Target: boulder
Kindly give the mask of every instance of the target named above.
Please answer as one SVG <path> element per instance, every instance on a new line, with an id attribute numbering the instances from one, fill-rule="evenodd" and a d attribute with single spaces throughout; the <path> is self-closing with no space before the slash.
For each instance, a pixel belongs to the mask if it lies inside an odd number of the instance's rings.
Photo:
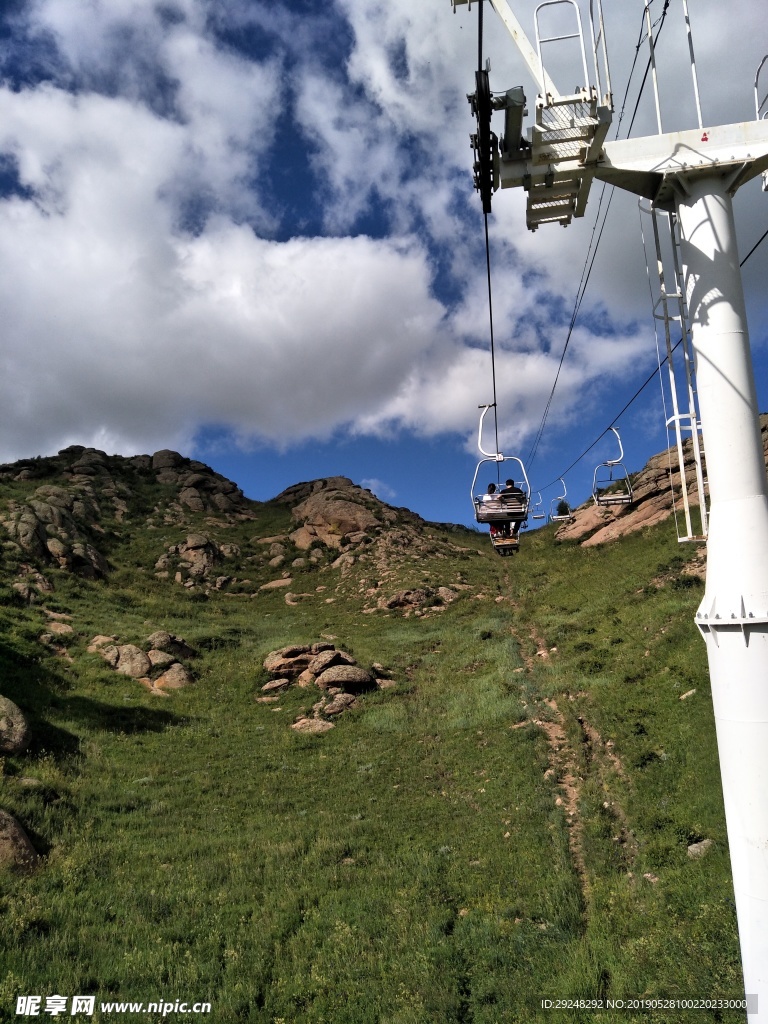
<path id="1" fill-rule="evenodd" d="M 267 693 L 273 693 L 277 691 L 281 691 L 287 689 L 290 684 L 290 678 L 279 678 L 270 681 L 261 687 L 262 692 Z"/>
<path id="2" fill-rule="evenodd" d="M 127 644 L 117 647 L 118 657 L 117 662 L 114 668 L 120 673 L 136 678 L 148 675 L 151 669 L 151 665 L 147 654 L 135 645 Z"/>
<path id="3" fill-rule="evenodd" d="M 185 463 L 185 459 L 178 453 L 171 450 L 161 450 L 153 454 L 151 464 L 153 470 L 158 471 L 166 469 L 174 469 L 181 466 Z"/>
<path id="4" fill-rule="evenodd" d="M 333 697 L 331 701 L 323 707 L 322 712 L 325 716 L 334 716 L 356 706 L 356 701 L 354 696 L 349 693 L 339 693 Z"/>
<path id="5" fill-rule="evenodd" d="M 204 511 L 206 506 L 199 491 L 193 487 L 185 487 L 180 491 L 179 498 L 180 503 L 185 505 L 193 511 Z"/>
<path id="6" fill-rule="evenodd" d="M 313 657 L 307 666 L 310 672 L 317 676 L 333 665 L 341 664 L 352 665 L 356 664 L 355 658 L 345 652 L 331 648 L 322 651 Z"/>
<path id="7" fill-rule="evenodd" d="M 296 684 L 303 689 L 315 683 L 315 675 L 306 668 L 296 679 Z"/>
<path id="8" fill-rule="evenodd" d="M 160 650 L 152 649 L 146 653 L 152 669 L 163 669 L 168 667 L 176 662 L 175 657 L 171 654 Z"/>
<path id="9" fill-rule="evenodd" d="M 181 559 L 186 563 L 190 576 L 204 576 L 217 564 L 221 561 L 221 554 L 216 543 L 204 534 L 190 534 L 183 543 L 177 546 L 176 550 Z"/>
<path id="10" fill-rule="evenodd" d="M 103 648 L 107 646 L 112 646 L 117 639 L 117 636 L 96 635 L 91 641 L 87 648 L 88 653 L 101 653 Z"/>
<path id="11" fill-rule="evenodd" d="M 290 534 L 290 539 L 298 550 L 308 550 L 318 539 L 317 534 L 313 527 L 305 525 Z"/>
<path id="12" fill-rule="evenodd" d="M 277 651 L 272 653 L 264 662 L 265 669 L 272 675 L 285 679 L 294 679 L 307 669 L 312 656 L 308 653 L 304 653 L 293 656 L 280 657 Z"/>
<path id="13" fill-rule="evenodd" d="M 29 744 L 31 738 L 28 724 L 22 711 L 10 699 L 0 696 L 0 754 L 17 754 L 23 752 Z"/>
<path id="14" fill-rule="evenodd" d="M 311 654 L 311 647 L 308 645 L 290 645 L 269 653 L 264 660 L 263 666 L 266 671 L 270 672 L 284 661 L 288 659 L 293 659 L 299 656 Z"/>
<path id="15" fill-rule="evenodd" d="M 0 809 L 0 868 L 23 870 L 29 870 L 35 867 L 39 861 L 39 857 L 24 830 L 12 815 Z"/>
<path id="16" fill-rule="evenodd" d="M 291 725 L 291 729 L 300 733 L 317 734 L 322 734 L 334 728 L 334 723 L 315 718 L 301 718 Z"/>
<path id="17" fill-rule="evenodd" d="M 170 689 L 178 689 L 183 688 L 189 685 L 193 682 L 193 678 L 189 671 L 177 661 L 158 677 L 154 681 L 154 687 L 161 690 Z"/>
<path id="18" fill-rule="evenodd" d="M 99 648 L 98 652 L 112 668 L 116 668 L 119 658 L 119 650 L 117 646 L 111 643 L 110 645 Z"/>
<path id="19" fill-rule="evenodd" d="M 147 641 L 151 648 L 157 651 L 161 651 L 174 656 L 176 659 L 197 657 L 197 651 L 192 647 L 182 638 L 163 630 L 154 632 Z"/>
<path id="20" fill-rule="evenodd" d="M 322 689 L 338 686 L 353 694 L 362 693 L 376 688 L 376 683 L 370 673 L 356 665 L 341 664 L 329 667 L 316 677 L 316 685 Z"/>
<path id="21" fill-rule="evenodd" d="M 687 848 L 687 854 L 690 859 L 699 859 L 705 855 L 714 844 L 714 840 L 707 838 L 696 843 L 690 844 Z"/>
<path id="22" fill-rule="evenodd" d="M 70 567 L 73 572 L 87 579 L 96 579 L 106 576 L 108 569 L 107 561 L 93 545 L 82 542 L 75 542 L 72 546 L 70 560 Z"/>

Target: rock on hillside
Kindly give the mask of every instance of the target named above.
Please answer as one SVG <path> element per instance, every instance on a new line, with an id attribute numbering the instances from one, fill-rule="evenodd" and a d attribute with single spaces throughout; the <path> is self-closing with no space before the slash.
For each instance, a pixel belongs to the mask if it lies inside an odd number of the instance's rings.
<path id="1" fill-rule="evenodd" d="M 169 450 L 129 457 L 111 456 L 102 451 L 75 445 L 59 451 L 58 456 L 25 460 L 0 467 L 0 564 L 15 580 L 12 587 L 31 603 L 54 586 L 49 569 L 71 572 L 95 580 L 105 577 L 112 567 L 131 567 L 203 595 L 219 592 L 233 598 L 268 596 L 281 589 L 288 607 L 310 600 L 332 603 L 336 595 L 362 597 L 367 610 L 376 611 L 405 586 L 423 586 L 419 565 L 424 559 L 442 559 L 447 569 L 456 555 L 466 558 L 466 549 L 453 544 L 445 525 L 428 523 L 407 509 L 390 506 L 343 476 L 296 484 L 266 504 L 246 499 L 237 485 L 201 463 Z M 412 600 L 402 614 L 415 614 L 446 605 L 439 595 L 423 610 Z M 426 583 L 458 585 L 454 569 L 448 579 L 439 573 Z M 399 570 L 410 565 L 405 579 Z"/>
<path id="2" fill-rule="evenodd" d="M 381 501 L 369 490 L 359 487 L 346 477 L 332 477 L 294 485 L 279 494 L 275 501 L 290 506 L 296 528 L 285 538 L 275 538 L 289 541 L 301 551 L 308 551 L 310 559 L 317 550 L 324 547 L 340 552 L 331 566 L 345 575 L 357 562 L 368 563 L 377 576 L 377 585 L 383 584 L 390 576 L 394 566 L 405 561 L 416 561 L 428 555 L 446 558 L 463 549 L 436 535 L 434 529 L 446 530 L 446 524 L 431 524 L 406 508 L 397 508 Z M 464 527 L 449 527 L 463 532 Z"/>
<path id="3" fill-rule="evenodd" d="M 574 511 L 574 520 L 557 529 L 556 538 L 562 540 L 580 540 L 585 547 L 601 544 L 663 521 L 673 513 L 673 496 L 679 510 L 682 506 L 680 473 L 677 464 L 676 448 L 671 448 L 651 458 L 641 472 L 632 477 L 633 499 L 631 504 L 609 508 L 598 508 L 591 499 Z M 698 506 L 698 493 L 695 483 L 695 471 L 691 441 L 684 443 L 685 471 L 690 504 Z M 768 467 L 768 414 L 763 414 L 760 418 L 765 459 Z"/>
<path id="4" fill-rule="evenodd" d="M 109 539 L 121 534 L 121 524 L 137 521 L 150 526 L 180 521 L 188 511 L 207 512 L 231 522 L 253 519 L 256 503 L 246 500 L 238 486 L 203 464 L 166 449 L 152 455 L 110 456 L 100 450 L 74 445 L 60 451 L 57 456 L 25 460 L 0 466 L 0 524 L 7 536 L 5 550 L 18 557 L 20 572 L 29 561 L 39 567 L 54 566 L 90 578 L 102 578 L 108 571 L 107 554 Z M 11 495 L 2 503 L 4 492 Z"/>

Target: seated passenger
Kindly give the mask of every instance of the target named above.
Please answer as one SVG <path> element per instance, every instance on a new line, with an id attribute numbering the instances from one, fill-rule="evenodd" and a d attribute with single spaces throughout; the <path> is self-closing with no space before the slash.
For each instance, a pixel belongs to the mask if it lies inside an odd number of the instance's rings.
<path id="1" fill-rule="evenodd" d="M 525 500 L 525 493 L 520 487 L 516 486 L 514 480 L 510 479 L 507 479 L 504 487 L 501 492 L 502 495 L 510 495 L 518 499 L 522 504 Z"/>
<path id="2" fill-rule="evenodd" d="M 525 494 L 523 490 L 515 484 L 514 480 L 509 479 L 505 481 L 505 485 L 501 492 L 502 495 L 507 495 L 524 505 L 526 500 Z M 511 523 L 511 533 L 509 534 L 512 538 L 517 539 L 522 524 L 522 520 Z"/>

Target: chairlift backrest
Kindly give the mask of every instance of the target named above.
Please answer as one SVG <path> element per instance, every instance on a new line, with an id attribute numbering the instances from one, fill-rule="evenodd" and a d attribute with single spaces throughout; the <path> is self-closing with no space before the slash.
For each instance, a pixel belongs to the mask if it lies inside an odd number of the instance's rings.
<path id="1" fill-rule="evenodd" d="M 527 517 L 530 499 L 530 487 L 524 465 L 520 459 L 516 457 L 502 455 L 501 458 L 484 458 L 477 465 L 471 486 L 471 498 L 476 520 L 483 523 L 524 521 Z M 482 467 L 489 464 L 498 466 L 513 463 L 519 468 L 519 472 L 511 471 L 509 476 L 519 482 L 519 492 L 515 494 L 505 494 L 501 489 L 490 496 L 485 493 L 477 493 L 477 481 Z"/>

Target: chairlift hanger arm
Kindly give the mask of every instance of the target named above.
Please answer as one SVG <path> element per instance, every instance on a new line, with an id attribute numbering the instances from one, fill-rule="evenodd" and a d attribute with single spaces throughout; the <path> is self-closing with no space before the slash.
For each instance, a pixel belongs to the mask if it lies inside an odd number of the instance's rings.
<path id="1" fill-rule="evenodd" d="M 486 404 L 480 407 L 483 411 L 480 418 L 478 434 L 478 448 L 481 454 L 487 458 L 496 462 L 503 462 L 504 458 L 503 454 L 499 452 L 488 452 L 483 447 L 483 428 L 484 420 L 488 412 L 491 408 L 495 408 L 495 404 Z"/>
<path id="2" fill-rule="evenodd" d="M 760 75 L 764 65 L 768 60 L 768 54 L 766 54 L 759 65 L 755 75 L 754 85 L 756 116 L 756 120 L 761 120 L 761 111 L 768 101 L 768 91 L 762 100 L 760 100 L 759 93 L 759 83 Z"/>
<path id="3" fill-rule="evenodd" d="M 616 459 L 606 460 L 602 465 L 609 466 L 622 464 L 624 455 L 623 446 L 619 432 L 615 427 L 612 426 L 608 428 L 615 436 L 619 446 L 619 454 Z"/>

